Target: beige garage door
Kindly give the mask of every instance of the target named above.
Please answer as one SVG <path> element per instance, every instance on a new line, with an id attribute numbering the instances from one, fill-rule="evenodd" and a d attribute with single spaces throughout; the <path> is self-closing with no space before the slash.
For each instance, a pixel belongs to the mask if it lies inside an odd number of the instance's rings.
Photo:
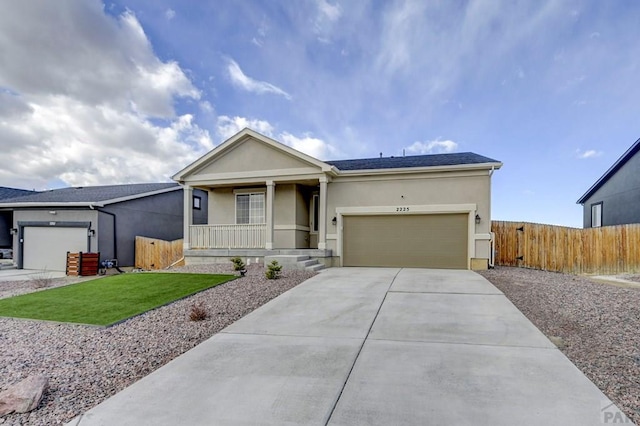
<path id="1" fill-rule="evenodd" d="M 343 216 L 343 266 L 447 268 L 451 269 L 467 269 L 468 233 L 468 214 L 431 214 L 427 215 L 391 215 Z"/>
<path id="2" fill-rule="evenodd" d="M 29 269 L 55 271 L 65 271 L 66 263 L 66 252 L 87 252 L 87 228 L 57 227 L 25 227 L 23 235 L 24 242 L 23 247 L 23 269 Z"/>

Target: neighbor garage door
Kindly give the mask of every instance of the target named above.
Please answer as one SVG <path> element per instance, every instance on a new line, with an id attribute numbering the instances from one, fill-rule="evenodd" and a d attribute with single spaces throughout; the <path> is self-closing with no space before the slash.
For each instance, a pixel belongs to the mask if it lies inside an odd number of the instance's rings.
<path id="1" fill-rule="evenodd" d="M 468 214 L 430 214 L 426 215 L 387 215 L 343 216 L 343 266 L 416 267 L 458 269 L 467 269 L 468 235 Z"/>
<path id="2" fill-rule="evenodd" d="M 61 227 L 25 227 L 23 235 L 24 242 L 23 247 L 23 269 L 31 269 L 53 271 L 65 271 L 66 263 L 66 252 L 87 252 L 87 228 Z"/>

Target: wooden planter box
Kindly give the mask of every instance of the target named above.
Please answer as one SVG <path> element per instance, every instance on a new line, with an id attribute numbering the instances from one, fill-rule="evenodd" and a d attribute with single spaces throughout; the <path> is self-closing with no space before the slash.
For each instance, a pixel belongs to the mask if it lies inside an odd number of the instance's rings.
<path id="1" fill-rule="evenodd" d="M 85 253 L 81 252 L 77 253 L 73 253 L 67 252 L 66 273 L 67 276 L 88 276 L 97 275 L 100 263 L 100 253 Z"/>

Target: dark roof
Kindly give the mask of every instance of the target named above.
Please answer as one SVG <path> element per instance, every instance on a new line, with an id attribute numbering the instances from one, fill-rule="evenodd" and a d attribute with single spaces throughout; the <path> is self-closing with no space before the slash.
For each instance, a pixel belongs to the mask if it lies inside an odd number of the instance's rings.
<path id="1" fill-rule="evenodd" d="M 0 200 L 3 200 L 22 196 L 35 193 L 35 191 L 19 189 L 4 187 L 0 186 Z"/>
<path id="2" fill-rule="evenodd" d="M 488 163 L 499 163 L 499 161 L 470 152 L 459 153 L 437 154 L 411 156 L 391 157 L 346 160 L 324 161 L 342 171 L 355 170 L 389 169 L 402 168 L 443 166 L 462 165 Z"/>
<path id="3" fill-rule="evenodd" d="M 601 187 L 621 168 L 640 150 L 640 139 L 638 139 L 594 184 L 590 187 L 584 195 L 578 199 L 577 204 L 584 204 L 588 198 L 589 198 Z"/>
<path id="4" fill-rule="evenodd" d="M 73 187 L 57 189 L 35 193 L 28 195 L 0 201 L 0 203 L 86 203 L 107 201 L 125 197 L 129 197 L 180 186 L 176 183 L 144 183 L 142 184 L 134 184 L 80 187 Z"/>

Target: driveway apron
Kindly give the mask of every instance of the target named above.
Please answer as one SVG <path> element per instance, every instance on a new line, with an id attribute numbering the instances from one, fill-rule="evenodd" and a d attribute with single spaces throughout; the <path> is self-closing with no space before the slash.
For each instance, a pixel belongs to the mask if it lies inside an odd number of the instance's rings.
<path id="1" fill-rule="evenodd" d="M 487 280 L 471 271 L 380 268 L 332 268 L 321 273 L 261 307 L 203 343 L 69 423 L 73 425 L 301 425 L 407 425 L 444 424 L 467 425 L 538 425 L 542 424 L 599 425 L 614 411 L 619 419 L 619 410 L 536 328 Z"/>

